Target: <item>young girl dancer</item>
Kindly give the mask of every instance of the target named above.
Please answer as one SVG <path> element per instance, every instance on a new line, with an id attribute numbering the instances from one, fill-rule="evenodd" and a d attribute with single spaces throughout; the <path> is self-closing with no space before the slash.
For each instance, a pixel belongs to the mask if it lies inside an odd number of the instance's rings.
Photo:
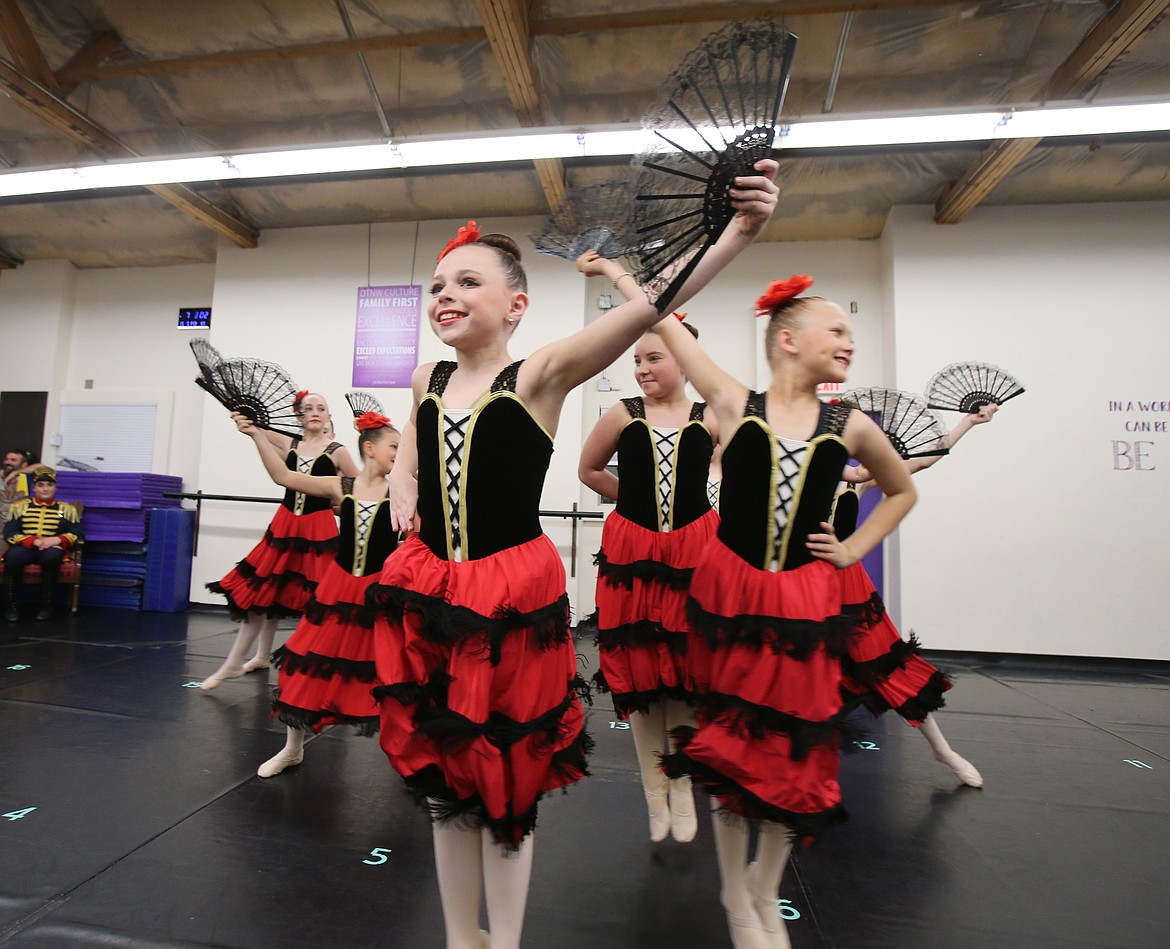
<path id="1" fill-rule="evenodd" d="M 328 502 L 289 490 L 260 543 L 221 580 L 207 585 L 208 590 L 225 595 L 233 618 L 243 621 L 223 666 L 201 683 L 202 690 L 216 689 L 224 680 L 237 678 L 247 673 L 267 668 L 279 618 L 300 616 L 321 573 L 337 549 L 338 523 Z M 263 437 L 278 451 L 287 453 L 286 464 L 289 471 L 320 476 L 345 475 L 353 478 L 360 472 L 346 448 L 324 434 L 331 417 L 323 396 L 303 391 L 294 404 L 306 434 L 295 447 L 287 437 L 263 431 Z M 244 659 L 255 645 L 253 658 Z"/>
<path id="2" fill-rule="evenodd" d="M 654 329 L 640 337 L 634 352 L 635 376 L 644 396 L 620 401 L 600 419 L 583 446 L 578 471 L 583 483 L 617 504 L 606 520 L 598 557 L 597 618 L 600 670 L 594 679 L 612 695 L 617 716 L 630 722 L 649 816 L 651 841 L 659 842 L 669 834 L 683 843 L 693 839 L 698 826 L 689 776 L 669 781 L 660 768 L 669 730 L 693 722 L 685 664 L 690 628 L 686 618 L 686 601 L 692 570 L 715 531 L 717 519 L 708 499 L 707 482 L 716 434 L 713 414 L 686 396 L 684 375 L 659 334 Z M 577 263 L 585 274 L 614 276 L 622 268 L 590 252 Z M 618 477 L 606 470 L 615 450 L 618 456 Z"/>
<path id="3" fill-rule="evenodd" d="M 432 814 L 436 865 L 449 949 L 478 949 L 485 944 L 478 925 L 481 893 L 486 894 L 492 949 L 518 948 L 528 888 L 538 798 L 585 776 L 588 739 L 583 728 L 562 561 L 552 542 L 541 533 L 538 505 L 563 399 L 571 389 L 605 368 L 659 318 L 645 295 L 612 310 L 576 334 L 515 362 L 508 352 L 509 339 L 529 307 L 518 245 L 502 235 L 479 236 L 470 224 L 442 253 L 433 275 L 428 316 L 439 339 L 453 347 L 458 361 L 420 366 L 413 378 L 414 406 L 390 486 L 396 528 L 410 528 L 419 514 L 419 529 L 388 559 L 374 599 L 381 611 L 376 626 L 382 747 L 413 793 L 428 800 Z M 755 176 L 738 178 L 728 196 L 738 212 L 680 290 L 679 299 L 688 298 L 754 239 L 776 205 L 775 162 L 762 161 Z M 623 272 L 614 282 L 634 280 Z"/>
<path id="4" fill-rule="evenodd" d="M 287 727 L 285 748 L 259 766 L 258 775 L 266 779 L 302 762 L 305 734 L 336 724 L 352 724 L 363 734 L 373 734 L 378 725 L 378 707 L 371 694 L 375 679 L 372 609 L 366 606 L 366 593 L 378 578 L 385 560 L 397 545 L 397 533 L 391 529 L 387 477 L 394 465 L 400 436 L 387 417 L 368 411 L 354 421 L 359 434 L 358 450 L 364 464 L 358 478 L 306 475 L 288 470 L 276 449 L 246 417 L 233 413 L 237 428 L 253 439 L 272 481 L 291 490 L 329 501 L 340 513 L 340 542 L 336 558 L 328 564 L 294 633 L 273 657 L 279 673 L 274 712 Z"/>
<path id="5" fill-rule="evenodd" d="M 914 489 L 900 459 L 881 430 L 860 412 L 820 403 L 815 390 L 819 382 L 844 382 L 854 350 L 849 320 L 838 306 L 820 298 L 797 296 L 812 280 L 773 282 L 756 307 L 771 318 L 765 344 L 774 379 L 766 393 L 754 393 L 717 367 L 682 327 L 663 320 L 660 331 L 686 373 L 717 417 L 723 448 L 719 530 L 696 567 L 691 586 L 690 616 L 697 630 L 689 660 L 700 703 L 697 728 L 676 729 L 676 751 L 663 762 L 670 775 L 689 774 L 711 791 L 723 809 L 713 822 L 721 882 L 721 898 L 736 949 L 771 949 L 790 945 L 774 901 L 794 837 L 812 837 L 841 818 L 837 726 L 842 712 L 841 661 L 857 621 L 846 612 L 839 571 L 864 555 L 895 527 L 914 503 Z M 866 464 L 887 495 L 847 543 L 840 542 L 827 522 L 841 471 L 851 455 Z M 754 863 L 748 864 L 749 829 L 746 819 L 762 820 Z"/>
<path id="6" fill-rule="evenodd" d="M 946 766 L 966 785 L 977 788 L 984 786 L 983 778 L 976 767 L 952 749 L 931 713 L 943 705 L 943 694 L 950 686 L 944 675 L 917 654 L 918 644 L 914 636 L 905 641 L 887 615 L 880 597 L 863 565 L 859 562 L 842 571 L 846 601 L 865 617 L 865 635 L 854 640 L 844 661 L 846 676 L 844 684 L 851 706 L 864 704 L 877 714 L 892 708 L 910 724 L 916 726 L 931 747 L 935 759 Z M 875 484 L 864 467 L 846 469 L 846 476 L 856 481 L 856 486 L 839 494 L 834 506 L 832 522 L 838 538 L 844 540 L 852 534 L 857 525 L 859 495 Z M 965 415 L 947 435 L 944 447 L 951 448 L 974 426 L 989 421 L 998 407 L 991 404 L 974 413 Z M 904 460 L 905 469 L 912 474 L 930 467 L 943 456 L 935 455 Z"/>

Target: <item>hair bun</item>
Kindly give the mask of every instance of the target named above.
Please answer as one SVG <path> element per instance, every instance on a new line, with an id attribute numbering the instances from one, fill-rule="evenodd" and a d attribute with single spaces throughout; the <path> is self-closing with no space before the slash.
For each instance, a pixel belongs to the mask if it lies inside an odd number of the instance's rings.
<path id="1" fill-rule="evenodd" d="M 518 243 L 510 236 L 500 233 L 490 233 L 479 236 L 477 243 L 488 245 L 513 256 L 519 262 L 522 258 L 521 248 Z"/>

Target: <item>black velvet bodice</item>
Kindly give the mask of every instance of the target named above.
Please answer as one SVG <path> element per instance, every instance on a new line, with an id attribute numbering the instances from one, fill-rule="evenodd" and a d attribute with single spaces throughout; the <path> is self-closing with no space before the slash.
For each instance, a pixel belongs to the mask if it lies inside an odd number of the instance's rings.
<path id="1" fill-rule="evenodd" d="M 649 530 L 677 530 L 705 515 L 710 509 L 707 481 L 714 445 L 709 431 L 703 423 L 704 403 L 694 403 L 687 424 L 678 432 L 671 478 L 670 524 L 663 524 L 658 488 L 660 475 L 654 432 L 645 415 L 643 399 L 639 397 L 622 400 L 632 418 L 618 437 L 618 494 L 616 509 L 620 515 Z"/>
<path id="2" fill-rule="evenodd" d="M 354 574 L 356 565 L 358 571 L 355 575 L 364 577 L 380 573 L 385 560 L 398 545 L 398 535 L 392 528 L 390 504 L 388 498 L 379 501 L 366 532 L 364 544 L 359 542 L 358 517 L 358 501 L 352 496 L 353 478 L 342 477 L 343 499 L 339 510 L 340 524 L 339 548 L 336 560 L 339 566 L 348 573 Z"/>
<path id="3" fill-rule="evenodd" d="M 849 454 L 841 438 L 851 410 L 844 406 L 822 404 L 817 426 L 800 460 L 799 470 L 790 481 L 794 493 L 788 504 L 788 516 L 781 535 L 777 537 L 776 508 L 783 503 L 779 488 L 783 475 L 780 462 L 784 450 L 766 420 L 763 393 L 750 393 L 744 418 L 723 451 L 719 538 L 724 544 L 757 569 L 793 570 L 814 560 L 803 541 L 811 533 L 820 533 L 820 523 L 829 519 L 835 492 Z"/>
<path id="4" fill-rule="evenodd" d="M 281 504 L 296 514 L 307 514 L 331 509 L 331 502 L 326 498 L 302 495 L 287 488 Z M 329 444 L 324 451 L 315 458 L 308 472 L 309 475 L 319 477 L 337 476 L 337 470 L 330 455 L 342 445 L 336 442 Z M 286 465 L 290 471 L 298 471 L 299 456 L 295 446 L 286 454 Z"/>
<path id="5" fill-rule="evenodd" d="M 462 560 L 479 559 L 539 537 L 542 532 L 539 517 L 539 503 L 553 448 L 553 439 L 533 417 L 525 403 L 515 393 L 519 361 L 504 369 L 472 410 L 462 451 L 459 480 L 459 549 Z M 442 394 L 456 363 L 439 362 L 432 373 L 427 392 L 416 414 L 420 539 L 439 558 L 456 559 L 448 499 L 447 444 L 444 437 L 444 410 Z"/>

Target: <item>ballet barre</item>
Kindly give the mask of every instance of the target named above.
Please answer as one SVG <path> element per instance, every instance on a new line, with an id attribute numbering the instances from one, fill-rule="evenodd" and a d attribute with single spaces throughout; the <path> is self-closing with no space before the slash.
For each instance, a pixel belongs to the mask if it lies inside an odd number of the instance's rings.
<path id="1" fill-rule="evenodd" d="M 217 494 L 197 492 L 164 492 L 165 497 L 195 501 L 195 518 L 192 553 L 197 556 L 202 506 L 203 501 L 220 501 L 280 504 L 284 499 L 280 498 Z M 577 502 L 573 502 L 571 510 L 564 511 L 554 510 L 548 511 L 542 510 L 538 512 L 541 517 L 553 517 L 571 520 L 570 566 L 570 576 L 575 578 L 579 530 L 578 525 L 581 520 L 591 519 L 600 520 L 606 515 L 602 512 L 586 511 L 579 510 Z"/>

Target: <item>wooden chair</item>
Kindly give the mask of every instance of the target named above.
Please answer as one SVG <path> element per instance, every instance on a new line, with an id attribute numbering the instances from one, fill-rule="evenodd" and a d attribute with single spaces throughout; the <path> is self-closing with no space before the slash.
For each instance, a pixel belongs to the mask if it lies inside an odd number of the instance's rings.
<path id="1" fill-rule="evenodd" d="M 81 579 L 84 541 L 80 540 L 67 552 L 61 564 L 58 579 L 58 584 L 65 587 L 72 586 L 69 600 L 72 614 L 76 614 L 78 610 Z M 23 572 L 23 581 L 25 585 L 35 584 L 39 585 L 41 577 L 41 570 L 38 564 L 29 564 Z M 79 518 L 83 517 L 84 502 L 69 502 L 77 509 Z M 0 579 L 4 576 L 4 559 L 2 555 L 8 549 L 5 543 L 4 550 L 0 552 Z"/>

